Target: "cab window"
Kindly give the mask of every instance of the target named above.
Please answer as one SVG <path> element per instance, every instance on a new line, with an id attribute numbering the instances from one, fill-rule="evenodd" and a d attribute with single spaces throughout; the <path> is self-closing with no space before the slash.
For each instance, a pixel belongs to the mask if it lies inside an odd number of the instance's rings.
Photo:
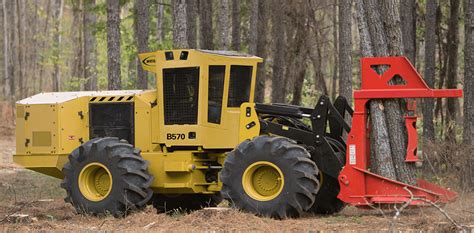
<path id="1" fill-rule="evenodd" d="M 241 104 L 249 101 L 250 97 L 250 92 L 252 72 L 253 66 L 244 66 L 234 65 L 231 66 L 230 75 L 229 94 L 228 99 L 228 107 L 240 107 Z"/>
<path id="2" fill-rule="evenodd" d="M 209 66 L 209 70 L 208 101 L 208 122 L 213 123 L 220 124 L 221 120 L 222 105 L 223 97 L 224 82 L 225 74 L 225 66 Z"/>
<path id="3" fill-rule="evenodd" d="M 199 87 L 199 67 L 192 67 L 188 68 L 177 68 L 163 69 L 163 79 L 164 101 L 164 107 L 165 125 L 171 125 L 175 124 L 179 125 L 186 124 L 197 124 Z"/>

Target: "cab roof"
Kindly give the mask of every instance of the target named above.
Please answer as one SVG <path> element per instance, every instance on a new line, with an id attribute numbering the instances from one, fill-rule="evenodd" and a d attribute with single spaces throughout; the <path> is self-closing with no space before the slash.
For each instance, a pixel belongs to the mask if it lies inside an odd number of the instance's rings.
<path id="1" fill-rule="evenodd" d="M 191 64 L 192 66 L 219 63 L 224 64 L 247 65 L 255 65 L 263 61 L 262 58 L 252 55 L 235 51 L 211 50 L 185 49 L 177 49 L 173 50 L 160 50 L 152 52 L 139 54 L 140 61 L 143 69 L 155 73 L 162 67 L 183 67 Z"/>
<path id="2" fill-rule="evenodd" d="M 33 104 L 54 104 L 66 102 L 75 99 L 86 96 L 94 97 L 97 96 L 129 96 L 139 94 L 144 92 L 144 90 L 119 90 L 117 91 L 92 91 L 70 92 L 52 92 L 40 93 L 30 97 L 21 100 L 16 103 L 19 104 L 26 105 Z"/>
<path id="3" fill-rule="evenodd" d="M 248 54 L 236 51 L 217 50 L 197 50 L 195 51 L 206 53 L 218 55 L 225 56 L 236 57 L 253 58 L 259 58 L 253 55 Z"/>

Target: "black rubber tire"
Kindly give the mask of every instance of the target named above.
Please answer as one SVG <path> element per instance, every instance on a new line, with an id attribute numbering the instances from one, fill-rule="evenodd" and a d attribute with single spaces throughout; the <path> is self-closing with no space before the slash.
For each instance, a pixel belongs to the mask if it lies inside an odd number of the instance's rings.
<path id="1" fill-rule="evenodd" d="M 328 137 L 326 137 L 326 139 L 336 153 L 336 156 L 342 168 L 345 164 L 346 158 L 346 149 L 344 145 L 340 142 L 332 138 Z"/>
<path id="2" fill-rule="evenodd" d="M 322 182 L 321 187 L 319 191 L 316 196 L 315 204 L 310 208 L 309 212 L 317 214 L 334 214 L 339 212 L 343 210 L 345 206 L 345 203 L 336 197 L 340 191 L 339 183 L 337 179 L 323 173 L 319 175 L 322 176 Z M 343 152 L 339 155 L 344 155 L 337 159 L 339 159 L 344 165 L 345 161 L 345 149 L 342 144 L 332 138 L 331 140 L 328 140 L 335 152 Z"/>
<path id="3" fill-rule="evenodd" d="M 155 194 L 151 200 L 153 206 L 157 211 L 159 213 L 171 213 L 174 211 L 185 212 L 189 212 L 201 209 L 207 207 L 214 207 L 218 205 L 222 201 L 222 197 L 218 194 L 214 195 L 210 194 L 177 194 L 173 195 L 163 194 Z"/>
<path id="4" fill-rule="evenodd" d="M 268 136 L 260 136 L 251 140 L 247 140 L 241 143 L 238 147 L 228 154 L 220 178 L 223 184 L 221 192 L 223 198 L 227 199 L 233 207 L 262 216 L 270 217 L 281 219 L 292 217 L 299 217 L 303 212 L 308 210 L 314 203 L 316 194 L 319 188 L 319 182 L 317 178 L 318 170 L 317 166 L 311 159 L 309 152 L 304 148 L 288 138 Z M 281 192 L 274 199 L 266 201 L 259 201 L 254 199 L 245 192 L 243 187 L 242 180 L 243 175 L 248 166 L 259 161 L 267 161 L 272 163 L 278 167 L 283 174 L 284 180 L 284 184 Z"/>
<path id="5" fill-rule="evenodd" d="M 340 188 L 337 179 L 333 178 L 328 175 L 323 174 L 323 181 L 320 189 L 317 195 L 316 194 L 316 199 L 314 205 L 310 208 L 309 212 L 320 214 L 334 214 L 339 212 L 343 210 L 345 206 L 344 202 L 337 198 L 338 193 L 339 195 Z"/>
<path id="6" fill-rule="evenodd" d="M 116 217 L 121 217 L 127 215 L 130 211 L 142 209 L 152 197 L 153 193 L 150 187 L 153 180 L 153 176 L 149 174 L 148 169 L 149 162 L 144 160 L 140 155 L 140 151 L 125 141 L 114 138 L 107 137 L 93 139 L 85 143 L 73 151 L 69 156 L 69 162 L 64 165 L 63 170 L 64 178 L 60 186 L 65 189 L 67 194 L 65 201 L 73 205 L 77 212 L 81 214 L 103 215 L 110 214 Z M 112 178 L 112 185 L 110 193 L 102 200 L 98 201 L 91 201 L 84 197 L 79 188 L 78 180 L 81 170 L 87 165 L 96 162 L 101 163 L 110 171 Z"/>

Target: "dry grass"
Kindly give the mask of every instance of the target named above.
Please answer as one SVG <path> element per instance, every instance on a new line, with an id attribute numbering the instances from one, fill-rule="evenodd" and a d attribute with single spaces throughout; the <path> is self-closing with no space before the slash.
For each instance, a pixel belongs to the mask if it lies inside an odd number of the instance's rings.
<path id="1" fill-rule="evenodd" d="M 27 214 L 34 220 L 30 222 L 19 223 L 5 222 L 0 224 L 0 231 L 19 231 L 42 230 L 67 231 L 116 231 L 139 232 L 150 230 L 155 231 L 171 231 L 175 232 L 192 231 L 258 231 L 271 232 L 290 231 L 295 232 L 320 230 L 329 231 L 355 231 L 370 232 L 387 231 L 392 223 L 397 230 L 410 231 L 416 231 L 420 230 L 438 232 L 442 231 L 451 232 L 455 230 L 451 224 L 434 209 L 413 209 L 403 212 L 400 219 L 394 224 L 392 218 L 393 212 L 386 212 L 386 217 L 376 211 L 362 211 L 349 206 L 342 213 L 332 216 L 318 216 L 308 215 L 298 219 L 276 220 L 260 217 L 230 209 L 226 210 L 202 210 L 187 214 L 176 213 L 171 215 L 161 214 L 156 214 L 153 208 L 149 206 L 145 211 L 132 214 L 125 218 L 117 219 L 110 217 L 100 218 L 73 214 L 73 208 L 58 198 L 50 202 L 46 201 L 21 202 L 14 205 L 0 205 L 0 217 L 16 211 L 23 214 Z M 474 196 L 463 197 L 458 202 L 445 207 L 446 211 L 460 223 L 473 227 L 474 219 L 472 212 Z"/>
<path id="2" fill-rule="evenodd" d="M 423 164 L 421 176 L 426 179 L 444 186 L 456 187 L 459 191 L 473 191 L 474 187 L 465 184 L 471 183 L 473 178 L 469 175 L 473 171 L 469 171 L 469 167 L 467 166 L 472 156 L 472 149 L 467 147 L 466 145 L 453 143 L 448 141 L 437 141 L 436 143 L 430 142 L 426 143 L 423 147 Z"/>
<path id="3" fill-rule="evenodd" d="M 451 224 L 436 210 L 432 208 L 405 210 L 398 221 L 393 222 L 394 211 L 385 211 L 383 216 L 379 211 L 371 210 L 360 210 L 349 206 L 337 215 L 325 216 L 306 215 L 299 219 L 277 220 L 259 217 L 232 209 L 216 210 L 210 210 L 206 209 L 187 214 L 176 212 L 169 214 L 157 214 L 150 205 L 142 212 L 132 214 L 124 218 L 118 219 L 111 217 L 98 217 L 75 215 L 73 207 L 61 200 L 65 193 L 59 186 L 60 180 L 22 169 L 11 164 L 11 154 L 13 150 L 12 138 L 0 138 L 0 157 L 5 164 L 0 167 L 0 231 L 4 232 L 45 231 L 75 232 L 108 231 L 124 231 L 128 232 L 161 231 L 171 232 L 206 231 L 271 232 L 332 231 L 367 232 L 389 231 L 390 224 L 401 231 L 414 231 L 451 232 L 455 230 Z M 465 193 L 461 195 L 458 201 L 447 205 L 444 208 L 455 220 L 462 224 L 474 227 L 474 194 Z M 12 214 L 25 214 L 29 216 L 28 221 L 17 223 L 14 218 L 5 218 Z"/>

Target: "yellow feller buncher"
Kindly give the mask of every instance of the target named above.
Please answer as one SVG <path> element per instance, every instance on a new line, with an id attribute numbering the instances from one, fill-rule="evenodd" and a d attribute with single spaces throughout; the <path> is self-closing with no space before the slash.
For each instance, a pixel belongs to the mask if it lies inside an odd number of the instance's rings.
<path id="1" fill-rule="evenodd" d="M 454 97 L 462 94 L 456 90 L 430 90 L 403 57 L 364 61 L 369 64 L 389 64 L 391 68 L 401 67 L 407 71 L 396 72 L 409 82 L 405 88 L 413 91 L 412 85 L 421 85 L 417 97 L 397 87 L 380 85 L 375 91 L 363 83 L 362 90 L 355 92 L 355 112 L 342 96 L 332 103 L 327 96 L 320 96 L 315 108 L 278 104 L 262 104 L 254 103 L 257 64 L 263 60 L 258 57 L 235 52 L 181 49 L 151 52 L 139 55 L 142 67 L 156 75 L 156 90 L 141 90 L 41 93 L 17 102 L 15 162 L 31 170 L 62 179 L 61 186 L 68 193 L 64 200 L 73 205 L 78 213 L 121 216 L 150 204 L 162 212 L 175 209 L 190 210 L 217 205 L 224 197 L 234 207 L 260 215 L 278 218 L 296 217 L 307 211 L 326 214 L 339 212 L 347 203 L 362 207 L 375 204 L 394 204 L 406 202 L 410 197 L 404 188 L 408 188 L 414 196 L 433 201 L 449 201 L 455 199 L 456 194 L 424 181 L 413 186 L 390 180 L 371 173 L 367 170 L 369 151 L 366 101 L 375 98 L 395 98 Z M 343 120 L 346 115 L 353 116 L 353 129 Z M 362 73 L 368 78 L 379 74 L 375 73 Z M 412 162 L 417 161 L 416 155 L 408 154 Z M 348 142 L 342 136 L 349 132 Z M 412 201 L 411 206 L 424 203 Z M 389 79 L 382 75 L 378 80 Z M 381 187 L 382 193 L 373 187 Z"/>

